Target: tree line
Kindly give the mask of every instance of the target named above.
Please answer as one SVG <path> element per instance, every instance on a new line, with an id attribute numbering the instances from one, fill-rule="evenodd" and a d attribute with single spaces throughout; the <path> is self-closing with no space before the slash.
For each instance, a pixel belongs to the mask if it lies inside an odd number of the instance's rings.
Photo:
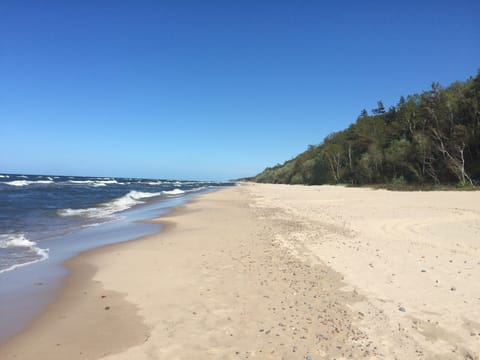
<path id="1" fill-rule="evenodd" d="M 294 184 L 327 184 L 336 183 L 361 184 L 441 184 L 478 185 L 480 181 L 480 70 L 476 76 L 462 82 L 458 81 L 445 88 L 438 83 L 433 83 L 430 90 L 400 98 L 398 104 L 386 109 L 381 100 L 372 111 L 362 110 L 357 120 L 346 129 L 329 135 L 318 145 L 310 145 L 307 150 L 293 159 L 266 169 L 251 179 L 258 182 Z"/>

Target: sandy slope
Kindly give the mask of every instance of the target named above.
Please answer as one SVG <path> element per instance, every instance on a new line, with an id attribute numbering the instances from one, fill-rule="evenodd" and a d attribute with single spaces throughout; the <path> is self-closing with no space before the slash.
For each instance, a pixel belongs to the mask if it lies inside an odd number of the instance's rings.
<path id="1" fill-rule="evenodd" d="M 168 226 L 162 233 L 129 243 L 111 246 L 82 255 L 71 263 L 73 273 L 59 299 L 29 330 L 0 347 L 0 359 L 98 359 L 243 359 L 247 358 L 280 359 L 384 358 L 389 359 L 477 359 L 480 348 L 480 193 L 437 192 L 421 193 L 402 193 L 326 186 L 314 187 L 271 185 L 247 185 L 204 195 L 161 220 Z"/>

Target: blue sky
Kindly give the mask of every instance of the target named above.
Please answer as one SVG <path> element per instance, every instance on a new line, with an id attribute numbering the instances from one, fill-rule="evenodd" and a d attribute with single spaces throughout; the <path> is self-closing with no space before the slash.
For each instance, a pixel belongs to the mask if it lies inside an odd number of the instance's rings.
<path id="1" fill-rule="evenodd" d="M 400 96 L 424 90 L 435 80 L 444 85 L 475 75 L 480 67 L 480 1 L 475 1 L 284 1 L 250 0 L 240 1 L 46 1 L 1 1 L 0 9 L 0 172 L 196 179 L 225 179 L 253 175 L 264 168 L 289 159 L 306 149 L 308 144 L 319 144 L 328 133 L 342 129 L 355 120 L 362 108 L 373 109 L 380 98 L 388 106 L 395 104 Z"/>

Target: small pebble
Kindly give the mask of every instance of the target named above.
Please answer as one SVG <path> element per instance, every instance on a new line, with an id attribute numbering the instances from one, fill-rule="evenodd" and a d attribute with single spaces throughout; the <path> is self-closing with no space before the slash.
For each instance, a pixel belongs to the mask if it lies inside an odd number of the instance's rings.
<path id="1" fill-rule="evenodd" d="M 402 306 L 397 309 L 402 312 L 406 312 L 406 309 Z"/>
<path id="2" fill-rule="evenodd" d="M 455 287 L 451 287 L 450 291 L 451 290 L 452 291 L 456 291 L 456 288 Z"/>

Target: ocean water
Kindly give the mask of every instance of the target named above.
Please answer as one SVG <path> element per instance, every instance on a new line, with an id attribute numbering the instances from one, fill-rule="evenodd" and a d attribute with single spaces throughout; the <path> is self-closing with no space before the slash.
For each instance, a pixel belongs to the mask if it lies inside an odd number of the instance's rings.
<path id="1" fill-rule="evenodd" d="M 144 207 L 150 204 L 169 200 L 232 184 L 227 183 L 150 179 L 82 177 L 59 176 L 0 174 L 0 279 L 4 273 L 14 271 L 20 268 L 47 260 L 57 248 L 77 247 L 82 240 L 82 236 L 71 236 L 83 229 L 93 227 L 120 224 L 130 209 Z M 84 246 L 79 248 L 89 248 Z"/>

